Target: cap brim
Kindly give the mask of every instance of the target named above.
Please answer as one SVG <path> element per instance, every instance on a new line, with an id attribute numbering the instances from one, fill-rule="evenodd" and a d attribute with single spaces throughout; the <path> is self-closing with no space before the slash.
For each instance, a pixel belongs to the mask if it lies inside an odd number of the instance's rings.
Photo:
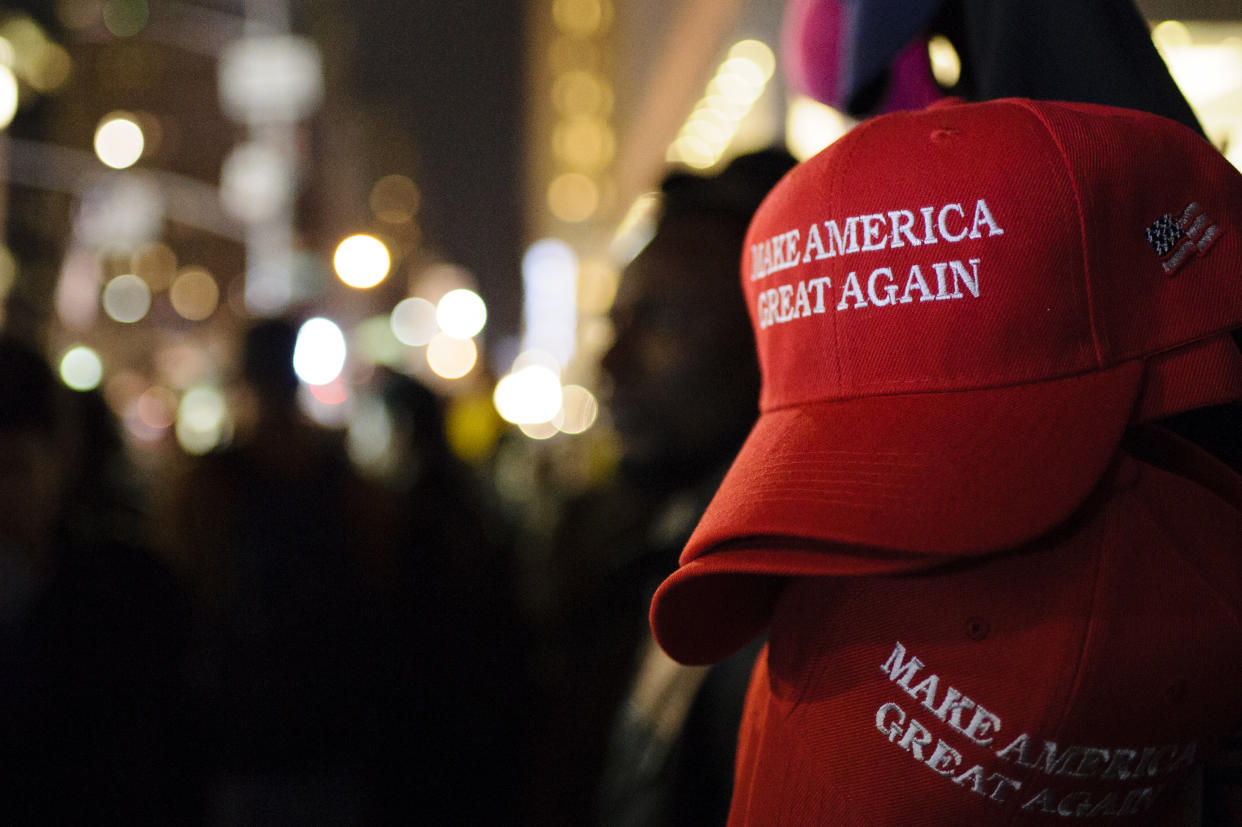
<path id="1" fill-rule="evenodd" d="M 658 587 L 651 604 L 650 623 L 656 641 L 673 658 L 686 665 L 712 664 L 734 653 L 763 631 L 767 624 L 786 578 L 805 576 L 887 574 L 925 569 L 946 562 L 943 555 L 888 553 L 882 551 L 853 548 L 835 553 L 824 547 L 799 549 L 799 545 L 811 545 L 794 538 L 784 538 L 768 545 L 759 540 L 734 549 L 728 543 L 699 558 L 685 563 Z"/>
<path id="2" fill-rule="evenodd" d="M 1006 550 L 1041 535 L 1068 517 L 1088 496 L 1108 467 L 1134 409 L 1143 376 L 1143 362 L 1134 360 L 1109 369 L 1048 382 L 951 393 L 897 395 L 820 403 L 766 412 L 758 420 L 681 555 L 681 567 L 659 588 L 652 606 L 652 625 L 659 642 L 672 657 L 685 663 L 710 663 L 736 650 L 763 628 L 782 579 L 793 576 L 861 575 L 929 568 L 950 559 Z"/>

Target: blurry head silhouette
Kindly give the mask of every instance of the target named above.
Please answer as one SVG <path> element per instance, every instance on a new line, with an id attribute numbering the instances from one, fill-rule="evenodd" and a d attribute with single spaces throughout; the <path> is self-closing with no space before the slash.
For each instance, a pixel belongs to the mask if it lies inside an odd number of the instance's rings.
<path id="1" fill-rule="evenodd" d="M 649 484 L 671 486 L 688 485 L 721 467 L 735 452 L 757 414 L 759 375 L 749 320 L 739 283 L 739 263 L 748 222 L 762 199 L 796 160 L 782 150 L 770 149 L 734 158 L 718 175 L 707 177 L 678 172 L 668 176 L 661 185 L 662 207 L 652 239 L 624 270 L 612 313 L 615 341 L 601 363 L 613 384 L 609 407 L 623 446 L 623 470 Z"/>
<path id="2" fill-rule="evenodd" d="M 262 406 L 290 407 L 295 403 L 298 387 L 298 380 L 292 364 L 298 329 L 292 320 L 281 318 L 271 318 L 258 321 L 246 330 L 243 338 L 241 354 L 243 378 L 255 393 Z"/>
<path id="3" fill-rule="evenodd" d="M 443 402 L 431 389 L 416 379 L 386 367 L 379 367 L 376 372 L 382 399 L 391 418 L 393 437 L 390 449 L 397 477 L 404 487 L 420 481 L 440 480 L 452 469 L 453 457 L 445 433 L 445 414 Z"/>
<path id="4" fill-rule="evenodd" d="M 61 510 L 63 494 L 68 483 L 66 430 L 64 426 L 66 390 L 60 385 L 44 359 L 37 351 L 11 338 L 5 338 L 0 341 L 0 545 L 32 550 L 50 543 L 55 519 Z"/>

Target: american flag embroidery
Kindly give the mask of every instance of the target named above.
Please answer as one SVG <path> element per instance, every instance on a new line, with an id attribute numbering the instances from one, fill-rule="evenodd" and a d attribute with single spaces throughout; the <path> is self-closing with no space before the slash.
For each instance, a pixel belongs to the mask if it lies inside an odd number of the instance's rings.
<path id="1" fill-rule="evenodd" d="M 1187 260 L 1192 254 L 1205 252 L 1221 233 L 1219 226 L 1215 225 L 1197 202 L 1191 202 L 1183 211 L 1179 218 L 1168 212 L 1146 228 L 1146 239 L 1160 259 L 1164 272 L 1172 276 Z"/>

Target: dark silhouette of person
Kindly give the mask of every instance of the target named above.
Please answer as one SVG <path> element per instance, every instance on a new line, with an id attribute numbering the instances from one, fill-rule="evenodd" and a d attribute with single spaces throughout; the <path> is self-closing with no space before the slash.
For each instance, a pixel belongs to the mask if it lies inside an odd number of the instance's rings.
<path id="1" fill-rule="evenodd" d="M 297 406 L 298 381 L 292 361 L 298 328 L 293 318 L 260 319 L 245 331 L 241 347 L 241 375 L 254 412 L 232 445 L 199 458 L 180 483 L 174 506 L 177 554 L 191 574 L 197 600 L 197 693 L 208 772 L 209 817 L 217 823 L 369 823 L 380 814 L 384 735 L 395 717 L 384 657 L 393 636 L 387 627 L 390 526 L 384 497 L 353 470 L 340 435 L 308 421 Z"/>
<path id="2" fill-rule="evenodd" d="M 74 393 L 60 384 L 37 349 L 8 337 L 0 341 L 0 822 L 7 824 L 192 824 L 199 815 L 194 758 L 189 736 L 184 679 L 189 638 L 188 591 L 143 542 L 139 505 L 133 499 L 114 496 L 126 478 L 123 445 L 115 422 L 98 396 Z"/>
<path id="3" fill-rule="evenodd" d="M 388 811 L 393 823 L 512 824 L 527 732 L 525 658 L 527 636 L 516 598 L 512 540 L 480 477 L 453 453 L 446 438 L 444 400 L 417 379 L 380 367 L 371 383 L 388 416 L 392 434 L 384 483 L 394 503 L 396 553 L 390 575 L 396 636 L 389 645 L 394 703 L 409 713 L 400 717 L 389 734 Z M 486 785 L 486 794 L 479 794 L 480 778 Z"/>
<path id="4" fill-rule="evenodd" d="M 533 792 L 537 824 L 666 824 L 721 823 L 729 803 L 736 732 L 753 650 L 714 670 L 685 670 L 666 659 L 650 641 L 646 616 L 653 589 L 676 565 L 681 548 L 757 414 L 759 375 L 749 322 L 737 277 L 747 223 L 764 195 L 795 162 L 783 149 L 769 149 L 737 157 L 715 176 L 673 172 L 661 184 L 661 209 L 652 239 L 624 269 L 611 315 L 616 338 L 601 363 L 611 384 L 607 406 L 621 445 L 620 473 L 614 484 L 569 501 L 554 544 L 556 582 L 540 660 L 557 670 L 541 680 L 540 748 Z"/>

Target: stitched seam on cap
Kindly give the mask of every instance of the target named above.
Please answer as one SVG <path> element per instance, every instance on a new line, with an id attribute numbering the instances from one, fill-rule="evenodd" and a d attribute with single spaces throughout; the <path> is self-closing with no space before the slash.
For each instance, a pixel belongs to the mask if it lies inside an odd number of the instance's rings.
<path id="1" fill-rule="evenodd" d="M 1050 736 L 1060 740 L 1060 733 L 1074 707 L 1075 702 L 1083 690 L 1085 664 L 1088 660 L 1088 652 L 1098 647 L 1097 642 L 1100 635 L 1099 629 L 1098 612 L 1104 580 L 1103 571 L 1106 564 L 1106 558 L 1114 555 L 1108 544 L 1111 534 L 1110 525 L 1106 524 L 1102 529 L 1096 527 L 1101 548 L 1093 569 L 1093 579 L 1090 590 L 1089 619 L 1081 634 L 1081 641 L 1075 662 L 1072 683 L 1054 723 L 1049 721 L 1044 724 L 1051 728 Z M 1116 517 L 1110 512 L 1104 516 L 1109 523 Z"/>
<path id="2" fill-rule="evenodd" d="M 761 416 L 787 410 L 796 410 L 815 405 L 840 403 L 868 399 L 904 396 L 925 396 L 945 394 L 966 394 L 1026 387 L 1079 378 L 1119 369 L 1126 364 L 1141 361 L 1141 357 L 1131 357 L 1112 365 L 1100 366 L 1073 373 L 1046 378 L 1015 381 L 971 387 L 937 390 L 901 390 L 867 393 L 860 392 L 853 395 L 792 401 L 766 408 L 761 411 Z"/>
<path id="3" fill-rule="evenodd" d="M 1084 286 L 1088 308 L 1089 322 L 1098 365 L 1104 365 L 1103 350 L 1097 328 L 1088 257 L 1087 232 L 1083 205 L 1078 183 L 1065 148 L 1043 113 L 1025 101 L 1015 100 L 1011 102 L 1030 112 L 1044 128 L 1061 156 L 1073 194 L 1080 232 Z"/>
<path id="4" fill-rule="evenodd" d="M 840 157 L 832 157 L 833 167 L 838 167 L 849 170 L 848 159 L 854 154 L 854 150 L 864 138 L 864 132 L 873 125 L 874 120 L 866 119 L 852 128 L 848 144 L 843 144 L 843 151 L 839 153 Z M 834 359 L 836 370 L 836 386 L 839 390 L 843 387 L 840 327 L 834 315 L 832 321 Z M 834 186 L 829 193 L 829 215 L 837 214 L 839 188 Z"/>

